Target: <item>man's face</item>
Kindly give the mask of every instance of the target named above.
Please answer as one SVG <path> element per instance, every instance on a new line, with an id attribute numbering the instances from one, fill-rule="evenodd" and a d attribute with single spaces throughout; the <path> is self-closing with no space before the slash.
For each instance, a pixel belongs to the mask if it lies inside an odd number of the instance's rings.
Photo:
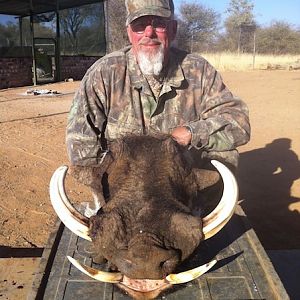
<path id="1" fill-rule="evenodd" d="M 158 75 L 168 58 L 170 45 L 175 37 L 177 29 L 177 22 L 174 20 L 170 20 L 165 18 L 154 16 L 143 16 L 133 21 L 127 28 L 128 36 L 131 43 L 133 51 L 141 68 L 142 72 L 148 75 Z"/>

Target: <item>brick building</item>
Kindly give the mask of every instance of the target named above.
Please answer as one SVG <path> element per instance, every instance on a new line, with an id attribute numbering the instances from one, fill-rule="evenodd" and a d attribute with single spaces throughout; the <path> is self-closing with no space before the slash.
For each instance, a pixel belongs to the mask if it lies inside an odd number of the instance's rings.
<path id="1" fill-rule="evenodd" d="M 5 1 L 0 3 L 0 14 L 17 16 L 21 22 L 25 18 L 30 19 L 31 37 L 33 46 L 26 46 L 22 45 L 22 23 L 20 23 L 20 35 L 21 45 L 10 47 L 0 47 L 0 89 L 52 82 L 63 81 L 69 78 L 76 80 L 81 80 L 87 70 L 94 62 L 107 53 L 117 48 L 123 47 L 127 42 L 124 32 L 120 28 L 125 29 L 125 8 L 123 0 L 106 1 L 100 0 L 75 0 L 71 1 L 65 0 L 47 0 L 43 1 L 35 0 L 24 0 L 24 4 L 20 5 L 20 1 L 15 0 Z M 60 22 L 61 12 L 68 9 L 77 8 L 94 4 L 98 4 L 100 8 L 99 18 L 102 18 L 100 26 L 103 33 L 101 43 L 101 48 L 98 52 L 94 51 L 94 55 L 89 53 L 68 54 L 62 47 L 63 42 L 61 37 L 63 32 Z M 47 15 L 47 13 L 55 14 L 56 19 L 56 37 L 41 38 L 36 34 L 32 28 L 36 18 Z M 124 16 L 124 20 L 120 20 L 120 14 Z M 114 22 L 117 15 L 118 22 Z M 56 1 L 56 6 L 52 6 Z M 118 10 L 122 10 L 121 14 Z"/>

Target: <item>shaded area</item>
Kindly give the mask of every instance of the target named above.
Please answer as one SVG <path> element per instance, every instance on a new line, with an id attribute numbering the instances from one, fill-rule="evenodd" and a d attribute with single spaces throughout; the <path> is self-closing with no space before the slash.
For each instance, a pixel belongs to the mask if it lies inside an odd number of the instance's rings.
<path id="1" fill-rule="evenodd" d="M 300 215 L 298 211 L 289 209 L 289 205 L 300 201 L 300 198 L 291 196 L 291 188 L 295 180 L 300 179 L 300 165 L 299 160 L 295 152 L 291 148 L 291 140 L 287 138 L 279 138 L 268 144 L 263 148 L 253 150 L 241 154 L 238 178 L 239 182 L 241 199 L 244 199 L 241 205 L 253 226 L 265 249 L 295 249 L 300 248 Z"/>
<path id="2" fill-rule="evenodd" d="M 286 290 L 291 298 L 292 299 L 300 299 L 300 288 L 299 284 L 300 272 L 300 250 L 271 250 L 267 252 L 279 276 L 283 283 Z"/>
<path id="3" fill-rule="evenodd" d="M 4 246 L 0 246 L 0 258 L 15 258 L 34 257 L 41 257 L 43 253 L 44 248 L 17 248 Z"/>
<path id="4" fill-rule="evenodd" d="M 247 231 L 251 230 L 251 228 L 247 221 L 246 217 L 238 214 L 234 214 L 231 219 L 219 233 L 207 240 L 201 242 L 200 244 L 191 256 L 179 266 L 175 272 L 176 273 L 182 272 L 186 270 L 194 268 L 204 264 L 214 259 L 221 253 L 225 251 L 225 249 L 230 248 L 230 245 L 239 240 Z M 218 260 L 217 264 L 211 269 L 211 271 L 215 270 L 219 268 L 223 267 L 239 257 L 245 251 L 241 251 L 241 249 L 235 249 L 233 254 L 225 257 L 221 260 Z M 239 207 L 238 211 L 242 210 Z"/>

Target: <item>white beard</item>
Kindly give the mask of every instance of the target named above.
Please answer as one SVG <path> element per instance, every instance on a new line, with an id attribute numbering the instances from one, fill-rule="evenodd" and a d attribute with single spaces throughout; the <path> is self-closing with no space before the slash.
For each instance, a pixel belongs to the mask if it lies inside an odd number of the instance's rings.
<path id="1" fill-rule="evenodd" d="M 163 48 L 161 46 L 159 50 L 159 51 L 155 53 L 146 53 L 142 50 L 138 51 L 137 56 L 139 66 L 141 70 L 144 75 L 152 75 L 156 76 L 160 75 L 161 72 L 163 68 L 164 56 Z"/>

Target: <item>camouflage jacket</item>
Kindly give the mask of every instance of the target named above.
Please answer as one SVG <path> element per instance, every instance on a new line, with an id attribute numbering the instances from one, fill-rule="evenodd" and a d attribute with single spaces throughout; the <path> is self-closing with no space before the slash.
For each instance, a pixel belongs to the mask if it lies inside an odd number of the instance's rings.
<path id="1" fill-rule="evenodd" d="M 239 99 L 233 96 L 224 84 L 220 74 L 202 57 L 173 48 L 171 49 L 167 71 L 159 97 L 155 98 L 147 81 L 139 69 L 130 47 L 110 54 L 98 60 L 86 73 L 76 94 L 69 114 L 66 139 L 69 158 L 72 164 L 81 165 L 99 164 L 103 150 L 103 137 L 109 141 L 123 136 L 127 134 L 147 134 L 154 132 L 170 133 L 175 128 L 179 126 L 189 126 L 192 131 L 191 147 L 208 151 L 220 152 L 232 150 L 248 141 L 250 134 L 250 129 L 247 106 Z"/>

